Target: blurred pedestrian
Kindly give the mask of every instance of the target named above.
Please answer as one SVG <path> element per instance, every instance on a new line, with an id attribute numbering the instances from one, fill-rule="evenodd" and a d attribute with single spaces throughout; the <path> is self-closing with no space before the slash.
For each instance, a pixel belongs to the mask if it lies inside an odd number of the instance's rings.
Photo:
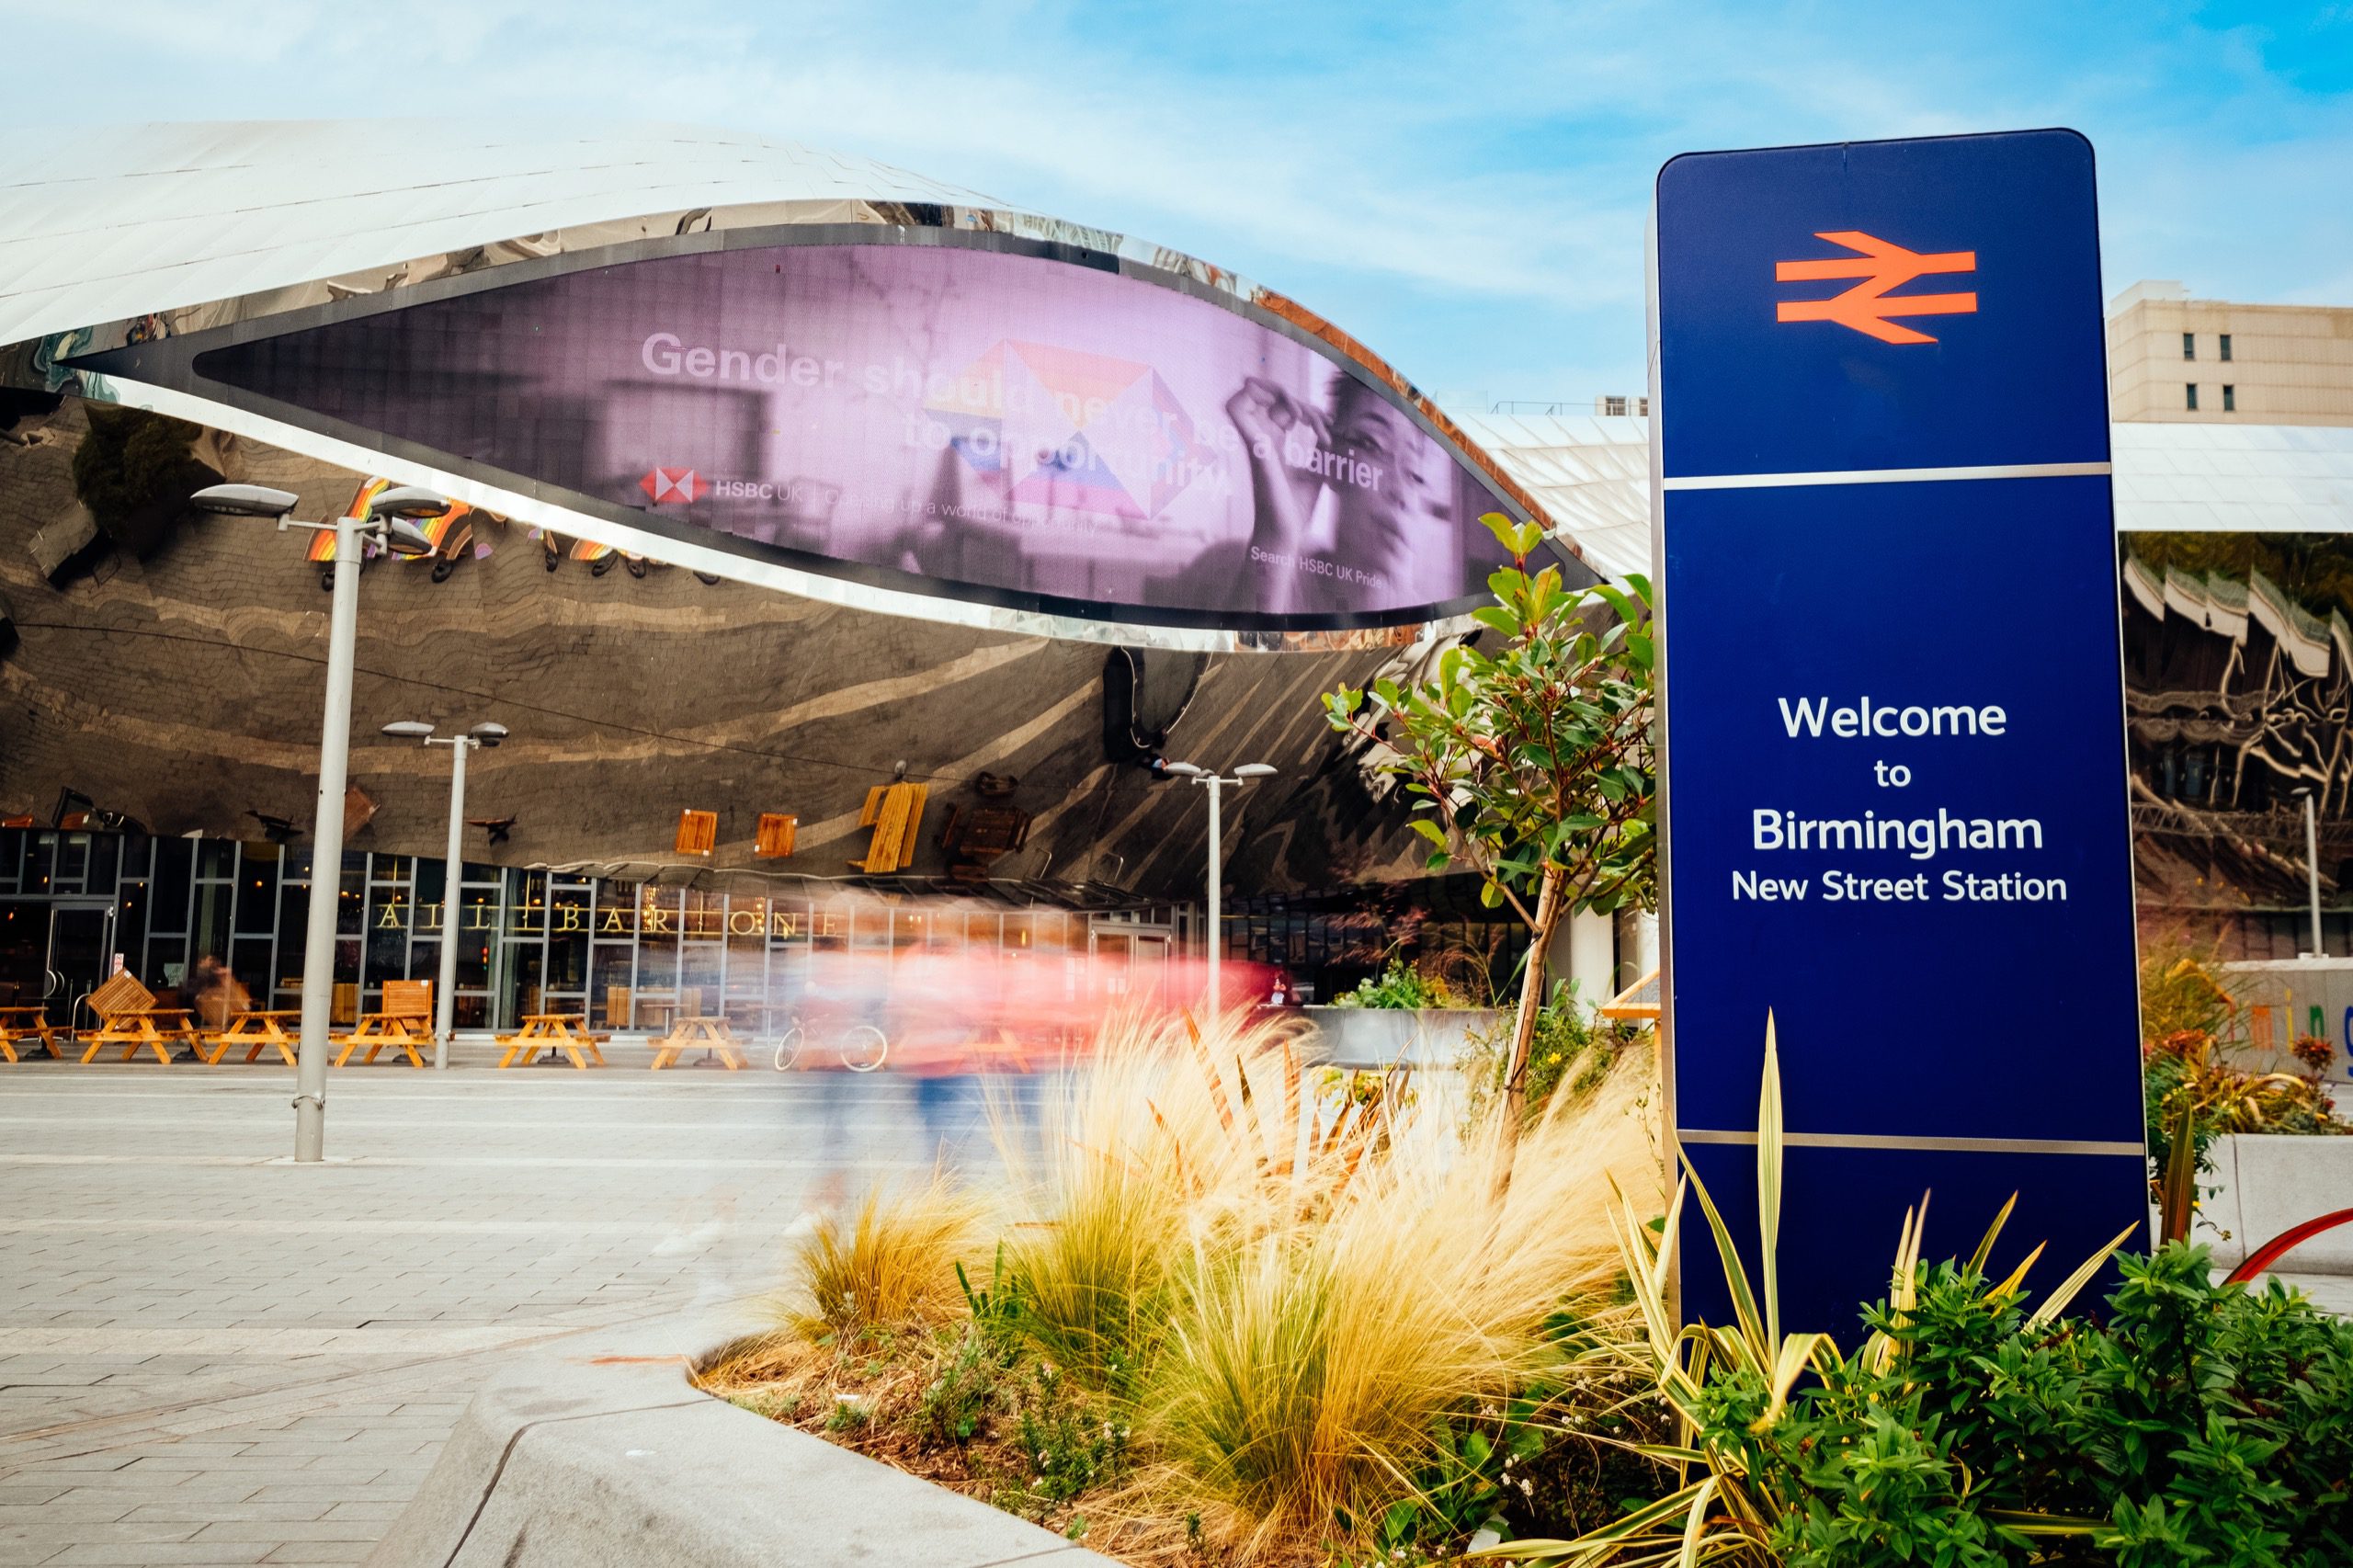
<path id="1" fill-rule="evenodd" d="M 212 954 L 199 956 L 185 979 L 183 990 L 187 1003 L 199 1031 L 217 1034 L 226 1028 L 233 1012 L 243 1011 L 241 986 L 223 960 Z M 197 1052 L 184 1049 L 182 1060 L 194 1060 Z"/>

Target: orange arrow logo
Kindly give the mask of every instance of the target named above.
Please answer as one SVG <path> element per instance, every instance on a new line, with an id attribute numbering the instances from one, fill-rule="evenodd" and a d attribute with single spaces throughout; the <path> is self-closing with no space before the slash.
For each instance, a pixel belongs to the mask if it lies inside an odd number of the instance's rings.
<path id="1" fill-rule="evenodd" d="M 1827 320 L 1892 344 L 1933 343 L 1935 337 L 1893 323 L 1891 317 L 1976 312 L 1978 306 L 1975 292 L 1887 297 L 1889 291 L 1926 274 L 1972 272 L 1977 268 L 1974 251 L 1922 255 L 1859 231 L 1820 233 L 1815 236 L 1857 253 L 1856 256 L 1776 262 L 1776 281 L 1809 281 L 1845 278 L 1865 279 L 1854 287 L 1828 299 L 1779 302 L 1777 319 L 1781 323 Z"/>

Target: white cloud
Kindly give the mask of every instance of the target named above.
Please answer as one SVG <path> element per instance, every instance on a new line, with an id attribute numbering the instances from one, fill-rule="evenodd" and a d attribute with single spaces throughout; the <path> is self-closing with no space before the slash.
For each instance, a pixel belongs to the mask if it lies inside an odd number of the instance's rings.
<path id="1" fill-rule="evenodd" d="M 1205 0 L 1146 17 L 1061 0 L 922 6 L 583 0 L 558 10 L 514 0 L 415 0 L 383 9 L 301 0 L 115 0 L 80 7 L 0 0 L 12 37 L 76 85 L 70 95 L 19 94 L 0 118 L 73 115 L 399 114 L 688 119 L 832 145 L 1242 268 L 1393 353 L 1403 369 L 1464 384 L 1559 375 L 1617 391 L 1639 378 L 1642 229 L 1654 168 L 1688 149 L 2072 122 L 2100 145 L 2111 285 L 2153 273 L 2245 298 L 2345 298 L 2353 222 L 2342 171 L 2353 165 L 2353 104 L 2293 85 L 2313 35 L 2205 28 L 2193 12 L 1991 7 L 1962 35 L 1946 15 L 1798 4 L 1768 7 L 1626 0 L 1563 6 L 1540 0 L 1375 11 L 1305 0 L 1282 9 Z M 1573 390 L 1499 385 L 1506 397 Z"/>

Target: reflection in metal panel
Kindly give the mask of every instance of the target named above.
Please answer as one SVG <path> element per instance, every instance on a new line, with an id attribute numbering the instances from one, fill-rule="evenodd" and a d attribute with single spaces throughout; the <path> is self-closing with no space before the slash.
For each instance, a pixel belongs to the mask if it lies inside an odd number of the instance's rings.
<path id="1" fill-rule="evenodd" d="M 1275 633 L 1417 625 L 1467 612 L 1504 554 L 1478 517 L 1522 510 L 1410 404 L 1291 323 L 1101 254 L 936 230 L 828 225 L 698 237 L 506 267 L 495 272 L 75 358 L 74 367 L 164 387 L 472 476 L 669 540 L 890 589 L 1086 619 Z"/>

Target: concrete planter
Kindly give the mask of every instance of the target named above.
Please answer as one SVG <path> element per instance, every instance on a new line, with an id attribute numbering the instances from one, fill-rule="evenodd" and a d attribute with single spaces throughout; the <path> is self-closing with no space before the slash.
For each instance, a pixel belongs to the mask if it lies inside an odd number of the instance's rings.
<path id="1" fill-rule="evenodd" d="M 1497 1009 L 1388 1009 L 1320 1006 L 1302 1009 L 1316 1027 L 1316 1043 L 1312 1049 L 1316 1060 L 1345 1067 L 1385 1068 L 1401 1061 L 1419 1069 L 1453 1067 L 1472 1029 L 1487 1030 L 1509 1014 Z"/>
<path id="2" fill-rule="evenodd" d="M 525 1356 L 496 1376 L 473 1398 L 421 1489 L 364 1568 L 848 1568 L 858 1564 L 919 1563 L 928 1568 L 978 1568 L 1014 1562 L 1040 1568 L 1119 1568 L 1112 1561 L 981 1503 L 699 1392 L 686 1381 L 688 1356 L 717 1348 L 735 1326 L 722 1318 L 678 1318 L 568 1337 Z"/>
<path id="3" fill-rule="evenodd" d="M 2203 1199 L 2191 1239 L 2210 1244 L 2217 1265 L 2234 1267 L 2249 1253 L 2291 1227 L 2331 1211 L 2353 1208 L 2353 1136 L 2234 1135 L 2217 1139 L 2213 1147 L 2214 1175 L 2205 1179 L 2220 1187 Z M 2312 1237 L 2280 1261 L 2284 1272 L 2353 1275 L 2353 1224 Z"/>

